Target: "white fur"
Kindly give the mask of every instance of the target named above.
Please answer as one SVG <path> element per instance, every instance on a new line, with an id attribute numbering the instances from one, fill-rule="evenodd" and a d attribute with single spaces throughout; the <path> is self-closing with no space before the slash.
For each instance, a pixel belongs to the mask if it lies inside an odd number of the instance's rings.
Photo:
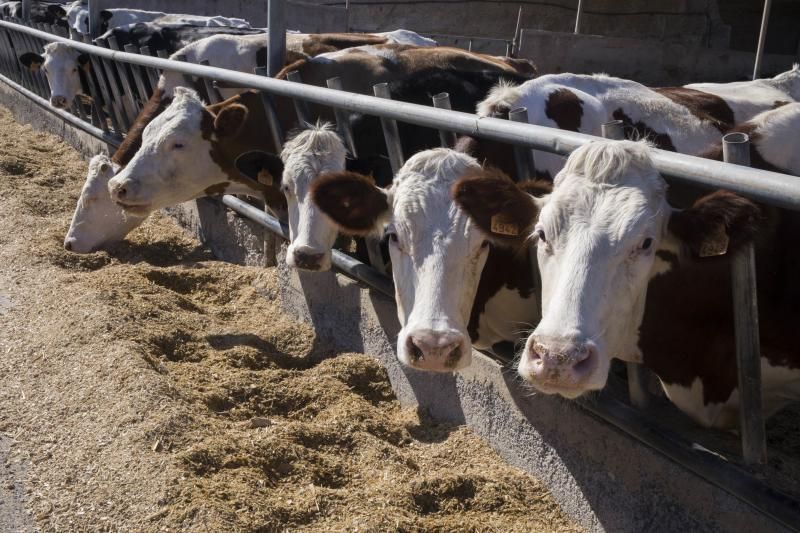
<path id="1" fill-rule="evenodd" d="M 755 133 L 759 135 L 753 140 L 756 149 L 767 162 L 782 170 L 800 177 L 800 153 L 797 149 L 797 139 L 800 134 L 800 103 L 790 103 L 773 110 L 767 111 L 756 116 L 750 122 L 756 125 Z"/>
<path id="2" fill-rule="evenodd" d="M 287 264 L 292 267 L 296 266 L 294 252 L 299 251 L 309 254 L 325 254 L 319 270 L 329 270 L 331 251 L 337 235 L 337 227 L 329 218 L 320 211 L 310 198 L 310 187 L 322 173 L 345 170 L 346 148 L 331 124 L 323 123 L 300 132 L 285 144 L 281 156 L 284 163 L 284 170 L 281 186 L 287 200 L 290 235 L 290 242 L 287 252 Z"/>
<path id="3" fill-rule="evenodd" d="M 439 45 L 435 40 L 423 36 L 410 30 L 398 29 L 393 31 L 376 33 L 378 35 L 386 37 L 390 43 L 409 45 L 424 47 L 434 47 Z"/>
<path id="4" fill-rule="evenodd" d="M 538 259 L 542 282 L 542 319 L 529 339 L 518 368 L 521 375 L 542 391 L 574 397 L 587 390 L 604 388 L 611 358 L 640 361 L 637 327 L 643 317 L 646 289 L 655 264 L 655 252 L 664 236 L 670 211 L 666 201 L 666 184 L 652 166 L 648 144 L 629 141 L 600 141 L 582 146 L 570 156 L 564 169 L 556 178 L 554 189 L 540 215 L 537 230 L 544 231 L 545 239 L 538 242 Z M 568 358 L 543 372 L 544 358 L 533 357 L 538 345 L 555 354 L 567 353 L 579 347 L 591 347 L 595 353 L 580 372 L 575 372 Z M 653 242 L 647 251 L 639 249 L 648 237 Z"/>
<path id="5" fill-rule="evenodd" d="M 771 78 L 748 81 L 725 83 L 698 83 L 687 85 L 686 87 L 714 94 L 724 99 L 734 112 L 735 123 L 751 120 L 756 114 L 773 107 L 776 101 L 795 101 L 800 99 L 800 69 L 796 63 L 792 69 Z"/>
<path id="6" fill-rule="evenodd" d="M 80 195 L 64 245 L 72 251 L 78 253 L 89 253 L 123 239 L 127 234 L 142 223 L 147 216 L 129 215 L 111 199 L 108 190 L 108 182 L 120 168 L 105 155 L 96 155 L 90 160 L 87 178 Z"/>

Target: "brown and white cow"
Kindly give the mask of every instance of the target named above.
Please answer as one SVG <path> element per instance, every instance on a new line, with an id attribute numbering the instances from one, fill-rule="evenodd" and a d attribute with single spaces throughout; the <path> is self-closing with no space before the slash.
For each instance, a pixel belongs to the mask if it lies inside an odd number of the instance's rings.
<path id="1" fill-rule="evenodd" d="M 797 215 L 760 208 L 747 199 L 722 191 L 704 196 L 688 209 L 676 210 L 667 203 L 667 184 L 653 167 L 649 145 L 627 141 L 597 141 L 575 150 L 555 180 L 553 193 L 544 200 L 535 200 L 516 190 L 508 190 L 508 203 L 529 202 L 528 211 L 482 208 L 479 202 L 462 203 L 489 236 L 496 240 L 485 221 L 496 215 L 522 227 L 538 219 L 531 235 L 536 242 L 542 286 L 542 318 L 523 349 L 518 369 L 522 377 L 541 391 L 571 398 L 605 386 L 611 358 L 644 363 L 657 373 L 670 400 L 705 426 L 728 427 L 736 426 L 738 406 L 729 263 L 739 247 L 756 236 L 765 410 L 767 416 L 800 395 L 800 360 L 794 328 L 800 318 L 796 303 L 800 290 L 791 272 L 800 259 L 795 247 L 785 245 L 798 230 Z"/>
<path id="2" fill-rule="evenodd" d="M 159 117 L 165 102 L 153 97 L 112 159 L 124 167 L 120 174 L 108 182 L 112 199 L 138 213 L 198 197 L 201 192 L 220 194 L 233 191 L 222 184 L 237 185 L 247 177 L 231 169 L 226 170 L 222 165 L 233 165 L 239 156 L 249 151 L 270 151 L 273 145 L 267 132 L 261 98 L 255 93 L 246 93 L 238 99 L 231 99 L 208 109 L 212 116 L 222 113 L 227 106 L 241 106 L 254 111 L 237 114 L 247 125 L 241 130 L 249 132 L 243 144 L 236 144 L 238 151 L 228 151 L 224 162 L 220 158 L 213 164 L 197 166 L 199 162 L 207 161 L 210 138 L 205 138 L 200 130 L 201 104 L 197 98 L 183 98 L 181 105 L 169 104 L 170 118 L 157 121 L 151 117 Z M 422 79 L 435 72 L 452 73 L 515 73 L 518 69 L 494 57 L 445 48 L 435 55 L 419 53 L 425 49 L 396 45 L 376 49 L 396 53 L 396 64 L 389 61 L 382 55 L 355 52 L 342 61 L 342 65 L 337 71 L 338 60 L 333 59 L 317 64 L 316 69 L 303 67 L 309 82 L 325 83 L 326 79 L 335 75 L 354 75 L 365 88 L 373 85 L 366 80 L 379 69 L 387 70 L 374 81 Z M 289 130 L 297 123 L 290 101 L 276 98 L 284 132 Z M 375 120 L 373 126 L 365 129 L 360 135 L 373 140 L 382 135 L 379 123 Z M 279 204 L 278 198 L 283 196 L 276 187 L 261 188 L 261 194 L 273 194 L 266 200 L 271 204 Z M 163 148 L 164 139 L 182 139 L 183 150 L 171 151 Z M 138 148 L 142 141 L 152 144 L 144 153 Z M 229 141 L 216 135 L 213 140 L 220 143 Z M 319 111 L 331 115 L 329 108 Z M 325 74 L 311 76 L 317 70 Z"/>
<path id="3" fill-rule="evenodd" d="M 451 198 L 451 188 L 457 180 L 487 180 L 495 185 L 514 186 L 510 179 L 498 171 L 481 167 L 473 157 L 454 150 L 438 148 L 420 152 L 409 159 L 388 188 L 377 187 L 370 177 L 350 172 L 334 172 L 321 175 L 310 188 L 313 201 L 343 232 L 354 235 L 377 235 L 388 239 L 399 319 L 403 327 L 398 335 L 397 354 L 401 362 L 420 370 L 451 371 L 470 365 L 472 346 L 489 349 L 498 342 L 516 340 L 539 319 L 529 253 L 518 254 L 508 247 L 494 247 Z M 494 230 L 518 235 L 521 240 L 530 228 L 499 225 Z M 481 200 L 490 205 L 502 195 L 487 195 Z M 542 184 L 532 183 L 529 190 L 543 192 Z"/>
<path id="4" fill-rule="evenodd" d="M 633 140 L 646 139 L 659 148 L 696 156 L 737 123 L 752 119 L 756 114 L 773 108 L 780 101 L 793 101 L 795 93 L 792 88 L 796 79 L 800 90 L 800 71 L 794 69 L 773 79 L 747 83 L 738 89 L 741 84 L 712 84 L 707 92 L 698 85 L 652 89 L 636 82 L 602 75 L 555 74 L 542 76 L 518 86 L 500 85 L 478 106 L 478 114 L 484 116 L 502 115 L 517 107 L 527 107 L 529 123 L 600 136 L 602 123 L 614 120 L 622 120 L 626 137 Z M 550 153 L 535 152 L 536 170 L 541 177 L 553 177 L 563 166 L 564 158 Z"/>

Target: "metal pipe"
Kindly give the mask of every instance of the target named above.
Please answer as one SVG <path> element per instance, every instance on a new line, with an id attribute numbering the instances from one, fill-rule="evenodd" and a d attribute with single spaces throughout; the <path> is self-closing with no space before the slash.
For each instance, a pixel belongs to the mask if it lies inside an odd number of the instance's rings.
<path id="1" fill-rule="evenodd" d="M 127 132 L 130 125 L 135 121 L 137 113 L 133 111 L 125 98 L 123 98 L 122 91 L 119 86 L 118 81 L 118 76 L 116 72 L 116 68 L 117 62 L 109 59 L 105 59 L 101 58 L 100 62 L 105 73 L 107 81 L 113 100 L 110 102 L 118 113 L 119 125 Z M 98 46 L 109 50 L 106 40 L 97 39 Z"/>
<path id="2" fill-rule="evenodd" d="M 442 92 L 435 95 L 432 98 L 433 107 L 439 109 L 451 110 L 451 105 L 448 92 Z M 447 148 L 451 148 L 456 145 L 457 137 L 453 132 L 446 130 L 441 130 L 440 128 L 439 133 L 441 146 Z"/>
<path id="3" fill-rule="evenodd" d="M 207 95 L 208 99 L 208 103 L 213 105 L 223 100 L 221 96 L 217 89 L 213 86 L 213 82 L 208 78 L 203 77 L 202 79 Z M 200 61 L 200 64 L 205 65 L 209 65 L 209 60 L 204 59 Z"/>
<path id="4" fill-rule="evenodd" d="M 365 283 L 374 289 L 388 297 L 394 298 L 394 289 L 390 278 L 377 272 L 376 270 L 337 250 L 332 250 L 331 262 L 336 269 L 356 279 Z M 250 204 L 230 195 L 223 195 L 222 203 L 241 215 L 261 225 L 270 231 L 288 240 L 289 236 L 288 227 L 277 219 Z"/>
<path id="5" fill-rule="evenodd" d="M 159 74 L 157 69 L 144 66 L 140 65 L 140 66 L 146 74 L 149 84 L 151 88 L 150 94 L 156 90 L 158 84 Z M 149 46 L 140 47 L 140 54 L 149 57 L 153 56 L 151 50 Z"/>
<path id="6" fill-rule="evenodd" d="M 518 53 L 520 48 L 521 26 L 522 6 L 519 6 L 518 13 L 514 33 L 513 39 L 511 45 L 511 51 L 507 55 L 510 57 L 516 57 Z"/>
<path id="7" fill-rule="evenodd" d="M 731 280 L 733 295 L 737 366 L 739 393 L 740 423 L 743 457 L 747 465 L 766 465 L 766 439 L 762 405 L 761 364 L 757 294 L 755 251 L 753 243 L 748 243 L 735 253 L 732 262 L 732 271 Z M 726 162 L 744 166 L 750 166 L 750 145 L 748 135 L 743 133 L 731 133 L 723 137 L 723 157 Z"/>
<path id="8" fill-rule="evenodd" d="M 343 141 L 348 151 L 353 158 L 358 158 L 357 150 L 349 120 L 349 114 L 344 110 L 334 107 L 334 112 L 337 130 Z M 334 90 L 343 91 L 342 81 L 340 77 L 334 77 L 326 80 L 327 87 Z"/>
<path id="9" fill-rule="evenodd" d="M 404 159 L 401 141 L 397 124 L 393 118 L 381 116 L 380 119 L 391 166 L 393 173 L 397 173 L 404 164 Z M 388 83 L 380 83 L 373 86 L 374 93 L 378 98 L 392 100 Z"/>
<path id="10" fill-rule="evenodd" d="M 523 146 L 513 146 L 515 164 L 517 171 L 516 181 L 526 181 L 535 178 L 535 164 L 533 154 L 531 149 Z M 527 108 L 523 107 L 519 107 L 509 111 L 509 120 L 515 122 L 528 124 L 528 115 Z"/>
<path id="11" fill-rule="evenodd" d="M 384 99 L 358 94 L 341 92 L 306 84 L 297 84 L 282 80 L 189 63 L 180 63 L 158 58 L 112 51 L 84 44 L 73 43 L 76 49 L 101 57 L 161 69 L 166 68 L 197 76 L 208 76 L 229 85 L 260 90 L 291 98 L 300 98 L 316 104 L 339 107 L 352 111 L 388 118 L 435 129 L 446 128 L 459 134 L 472 135 L 510 144 L 520 144 L 535 149 L 567 156 L 576 148 L 597 138 L 585 134 L 552 128 L 514 122 L 455 111 L 440 110 L 427 106 L 397 101 L 388 102 Z M 795 177 L 772 172 L 736 166 L 654 148 L 652 158 L 656 169 L 666 176 L 712 189 L 724 188 L 750 197 L 764 203 L 800 211 L 800 181 Z M 71 42 L 65 39 L 1 20 L 0 27 L 34 35 L 52 42 Z"/>
<path id="12" fill-rule="evenodd" d="M 583 0 L 578 0 L 578 3 L 576 11 L 575 23 L 574 30 L 574 34 L 580 34 L 581 28 L 581 23 L 583 8 Z"/>
<path id="13" fill-rule="evenodd" d="M 29 22 L 31 18 L 31 15 L 33 0 L 22 0 L 21 4 L 22 10 L 22 21 Z"/>
<path id="14" fill-rule="evenodd" d="M 100 80 L 99 82 L 100 74 L 97 65 L 97 61 L 95 57 L 90 55 L 90 68 L 85 74 L 90 95 L 92 99 L 92 115 L 95 126 L 99 126 L 104 132 L 108 133 L 108 122 L 105 112 L 103 108 L 104 100 L 101 95 Z M 75 40 L 81 39 L 76 34 Z"/>
<path id="15" fill-rule="evenodd" d="M 274 154 L 280 154 L 282 149 L 284 137 L 280 122 L 279 121 L 271 94 L 262 91 L 262 99 L 267 117 L 268 127 L 273 140 Z M 254 72 L 263 79 L 273 79 L 267 76 L 267 71 L 266 67 L 257 67 Z"/>
<path id="16" fill-rule="evenodd" d="M 286 19 L 285 0 L 268 0 L 268 41 L 267 70 L 268 76 L 273 77 L 282 69 L 285 64 L 286 56 Z"/>
<path id="17" fill-rule="evenodd" d="M 131 116 L 131 123 L 133 123 L 138 115 L 140 108 L 135 100 L 133 87 L 129 73 L 129 67 L 133 67 L 133 65 L 113 63 L 119 79 L 122 85 L 123 99 L 123 104 L 126 108 L 126 112 Z M 109 48 L 118 51 L 121 49 L 115 36 L 110 36 L 105 40 L 97 39 L 98 44 Z"/>
<path id="18" fill-rule="evenodd" d="M 145 79 L 145 73 L 143 67 L 131 65 L 131 72 L 139 97 L 139 104 L 140 108 L 143 108 L 149 98 L 150 94 L 146 88 Z M 130 53 L 138 54 L 141 52 L 136 45 L 128 43 L 124 47 L 125 52 Z"/>
<path id="19" fill-rule="evenodd" d="M 755 80 L 759 77 L 760 73 L 764 50 L 771 7 L 772 0 L 765 0 L 763 11 L 761 24 L 755 59 L 752 78 Z"/>

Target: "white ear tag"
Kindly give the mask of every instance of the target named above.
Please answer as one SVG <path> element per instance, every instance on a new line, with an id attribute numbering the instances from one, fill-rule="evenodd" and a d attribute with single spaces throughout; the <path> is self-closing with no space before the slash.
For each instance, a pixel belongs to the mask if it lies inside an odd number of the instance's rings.
<path id="1" fill-rule="evenodd" d="M 497 214 L 491 217 L 491 232 L 496 234 L 510 236 L 518 236 L 520 233 L 519 226 L 506 216 L 502 214 Z"/>

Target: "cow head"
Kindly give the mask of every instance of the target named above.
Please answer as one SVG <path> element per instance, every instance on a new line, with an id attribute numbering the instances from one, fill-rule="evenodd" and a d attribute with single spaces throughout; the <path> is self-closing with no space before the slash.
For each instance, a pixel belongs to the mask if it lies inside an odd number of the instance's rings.
<path id="1" fill-rule="evenodd" d="M 410 158 L 398 173 L 389 189 L 377 188 L 370 178 L 349 172 L 334 173 L 322 176 L 311 190 L 314 201 L 344 232 L 357 235 L 382 234 L 388 240 L 401 330 L 398 337 L 397 354 L 402 363 L 424 370 L 451 371 L 467 366 L 471 360 L 471 345 L 467 327 L 481 274 L 489 252 L 488 239 L 451 198 L 451 189 L 457 180 L 492 175 L 490 171 L 483 170 L 475 159 L 465 154 L 445 149 L 434 149 L 421 152 Z"/>
<path id="2" fill-rule="evenodd" d="M 54 107 L 67 110 L 72 104 L 76 96 L 84 93 L 80 72 L 82 68 L 87 73 L 90 67 L 89 56 L 79 52 L 63 43 L 50 43 L 44 47 L 44 56 L 29 52 L 22 54 L 19 59 L 22 64 L 34 72 L 42 68 L 48 81 L 51 91 L 50 103 Z"/>
<path id="3" fill-rule="evenodd" d="M 518 370 L 523 377 L 541 391 L 573 398 L 587 391 L 605 387 L 611 358 L 639 362 L 638 329 L 642 319 L 649 280 L 669 267 L 661 254 L 690 253 L 698 257 L 723 254 L 749 234 L 759 209 L 747 200 L 729 193 L 714 193 L 683 212 L 674 210 L 666 202 L 666 184 L 652 165 L 649 145 L 627 141 L 604 141 L 584 145 L 570 156 L 564 169 L 556 178 L 554 190 L 541 213 L 533 234 L 537 241 L 539 266 L 542 282 L 542 320 L 529 338 L 520 359 Z"/>
<path id="4" fill-rule="evenodd" d="M 167 108 L 147 125 L 142 135 L 142 144 L 130 161 L 109 183 L 109 191 L 113 200 L 130 214 L 141 214 L 203 196 L 227 193 L 234 194 L 248 194 L 264 198 L 270 206 L 277 208 L 284 204 L 283 198 L 270 187 L 258 183 L 240 174 L 233 164 L 238 156 L 263 143 L 264 133 L 249 129 L 251 112 L 260 102 L 256 94 L 241 95 L 207 108 L 192 89 L 176 88 L 174 98 Z"/>
<path id="5" fill-rule="evenodd" d="M 120 168 L 105 155 L 97 155 L 90 160 L 88 174 L 76 207 L 69 230 L 64 241 L 65 249 L 78 253 L 87 253 L 97 250 L 122 239 L 131 231 L 143 222 L 147 215 L 129 215 L 119 206 L 112 201 L 108 191 L 108 182 Z"/>
<path id="6" fill-rule="evenodd" d="M 331 250 L 337 237 L 338 229 L 335 223 L 319 210 L 311 198 L 312 186 L 322 174 L 343 171 L 345 167 L 346 148 L 330 124 L 323 123 L 299 132 L 285 144 L 281 155 L 283 171 L 280 188 L 287 200 L 290 241 L 287 252 L 286 262 L 291 267 L 314 271 L 325 271 L 331 268 Z M 240 157 L 236 165 L 242 173 L 254 179 L 259 172 L 282 164 L 274 155 L 262 152 L 251 152 Z"/>

